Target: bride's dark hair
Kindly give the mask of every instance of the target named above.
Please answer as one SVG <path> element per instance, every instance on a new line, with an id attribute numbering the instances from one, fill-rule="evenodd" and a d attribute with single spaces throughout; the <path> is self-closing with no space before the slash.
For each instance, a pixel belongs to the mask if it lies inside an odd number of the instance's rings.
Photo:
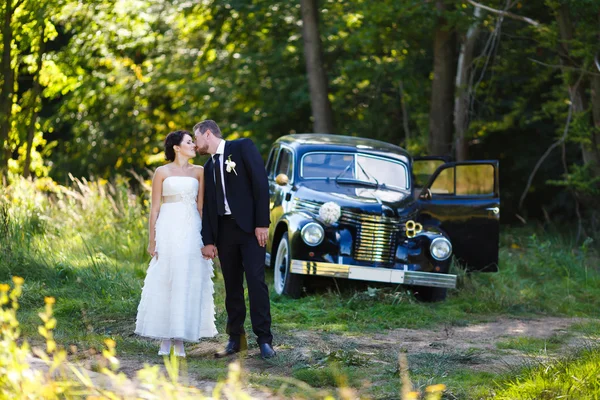
<path id="1" fill-rule="evenodd" d="M 175 160 L 175 153 L 174 146 L 177 146 L 181 144 L 186 134 L 187 135 L 191 136 L 190 132 L 183 130 L 179 130 L 170 132 L 167 136 L 165 140 L 165 159 L 171 162 Z"/>

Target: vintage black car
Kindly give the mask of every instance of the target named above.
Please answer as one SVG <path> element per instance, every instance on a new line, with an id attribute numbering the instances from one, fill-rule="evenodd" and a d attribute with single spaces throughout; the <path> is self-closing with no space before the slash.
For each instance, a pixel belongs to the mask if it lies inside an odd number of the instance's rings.
<path id="1" fill-rule="evenodd" d="M 448 162 L 444 159 L 434 157 L 414 159 L 401 147 L 376 140 L 338 135 L 310 134 L 294 134 L 281 137 L 272 146 L 266 166 L 270 189 L 270 227 L 266 263 L 274 269 L 274 284 L 276 294 L 299 298 L 312 275 L 328 277 L 411 285 L 419 298 L 425 301 L 440 301 L 446 297 L 447 289 L 456 287 L 456 275 L 448 274 L 452 256 L 469 269 L 492 271 L 497 269 L 499 233 L 499 190 L 497 161 Z"/>

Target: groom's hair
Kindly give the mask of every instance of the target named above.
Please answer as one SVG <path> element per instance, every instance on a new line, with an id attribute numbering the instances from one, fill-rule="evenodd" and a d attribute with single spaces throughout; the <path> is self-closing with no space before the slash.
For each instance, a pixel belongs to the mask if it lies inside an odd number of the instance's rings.
<path id="1" fill-rule="evenodd" d="M 205 120 L 196 124 L 193 129 L 194 134 L 201 133 L 199 134 L 203 134 L 206 133 L 209 129 L 217 138 L 222 138 L 222 135 L 220 129 L 214 120 Z"/>
<path id="2" fill-rule="evenodd" d="M 174 161 L 176 156 L 174 146 L 177 146 L 181 144 L 185 136 L 185 135 L 189 135 L 191 138 L 191 134 L 187 131 L 183 130 L 179 130 L 170 132 L 167 136 L 165 140 L 165 159 L 168 161 Z"/>

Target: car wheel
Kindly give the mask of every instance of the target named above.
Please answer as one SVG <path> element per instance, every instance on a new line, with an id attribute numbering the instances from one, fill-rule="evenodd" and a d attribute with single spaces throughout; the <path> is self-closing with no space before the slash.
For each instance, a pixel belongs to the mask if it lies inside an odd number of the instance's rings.
<path id="1" fill-rule="evenodd" d="M 426 302 L 440 302 L 445 300 L 447 296 L 447 288 L 429 287 L 425 287 L 419 286 L 414 289 L 415 296 L 419 301 Z"/>
<path id="2" fill-rule="evenodd" d="M 293 298 L 299 298 L 302 293 L 302 283 L 303 279 L 302 275 L 294 274 L 290 272 L 291 264 L 291 248 L 290 246 L 287 231 L 282 237 L 279 243 L 277 250 L 274 267 L 274 286 L 275 292 L 279 295 L 286 295 Z"/>

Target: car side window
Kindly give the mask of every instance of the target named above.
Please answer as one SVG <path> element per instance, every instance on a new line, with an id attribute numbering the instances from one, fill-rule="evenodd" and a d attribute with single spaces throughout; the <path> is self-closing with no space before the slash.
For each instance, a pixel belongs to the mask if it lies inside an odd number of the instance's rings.
<path id="1" fill-rule="evenodd" d="M 494 193 L 494 167 L 489 164 L 476 164 L 474 165 L 460 165 L 456 166 L 456 195 L 490 195 Z"/>
<path id="2" fill-rule="evenodd" d="M 464 164 L 450 167 L 443 169 L 435 179 L 430 188 L 432 194 L 464 196 L 485 196 L 494 194 L 494 183 L 495 175 L 494 166 L 490 164 Z"/>
<path id="3" fill-rule="evenodd" d="M 280 174 L 284 174 L 291 179 L 291 175 L 292 167 L 291 163 L 292 159 L 292 154 L 288 149 L 282 148 L 279 155 L 277 165 L 275 169 L 275 176 Z"/>
<path id="4" fill-rule="evenodd" d="M 444 164 L 444 160 L 430 159 L 425 159 L 423 160 L 415 160 L 413 163 L 413 183 L 416 188 L 421 188 L 425 186 L 428 182 L 430 178 L 439 167 Z"/>
<path id="5" fill-rule="evenodd" d="M 270 152 L 268 158 L 267 164 L 266 165 L 266 169 L 267 175 L 269 178 L 273 177 L 273 172 L 275 160 L 277 155 L 277 151 L 279 150 L 279 147 L 273 147 Z"/>
<path id="6" fill-rule="evenodd" d="M 430 188 L 432 194 L 443 194 L 450 195 L 454 194 L 454 169 L 452 166 L 451 168 L 447 168 L 441 171 L 439 175 L 435 179 Z"/>

